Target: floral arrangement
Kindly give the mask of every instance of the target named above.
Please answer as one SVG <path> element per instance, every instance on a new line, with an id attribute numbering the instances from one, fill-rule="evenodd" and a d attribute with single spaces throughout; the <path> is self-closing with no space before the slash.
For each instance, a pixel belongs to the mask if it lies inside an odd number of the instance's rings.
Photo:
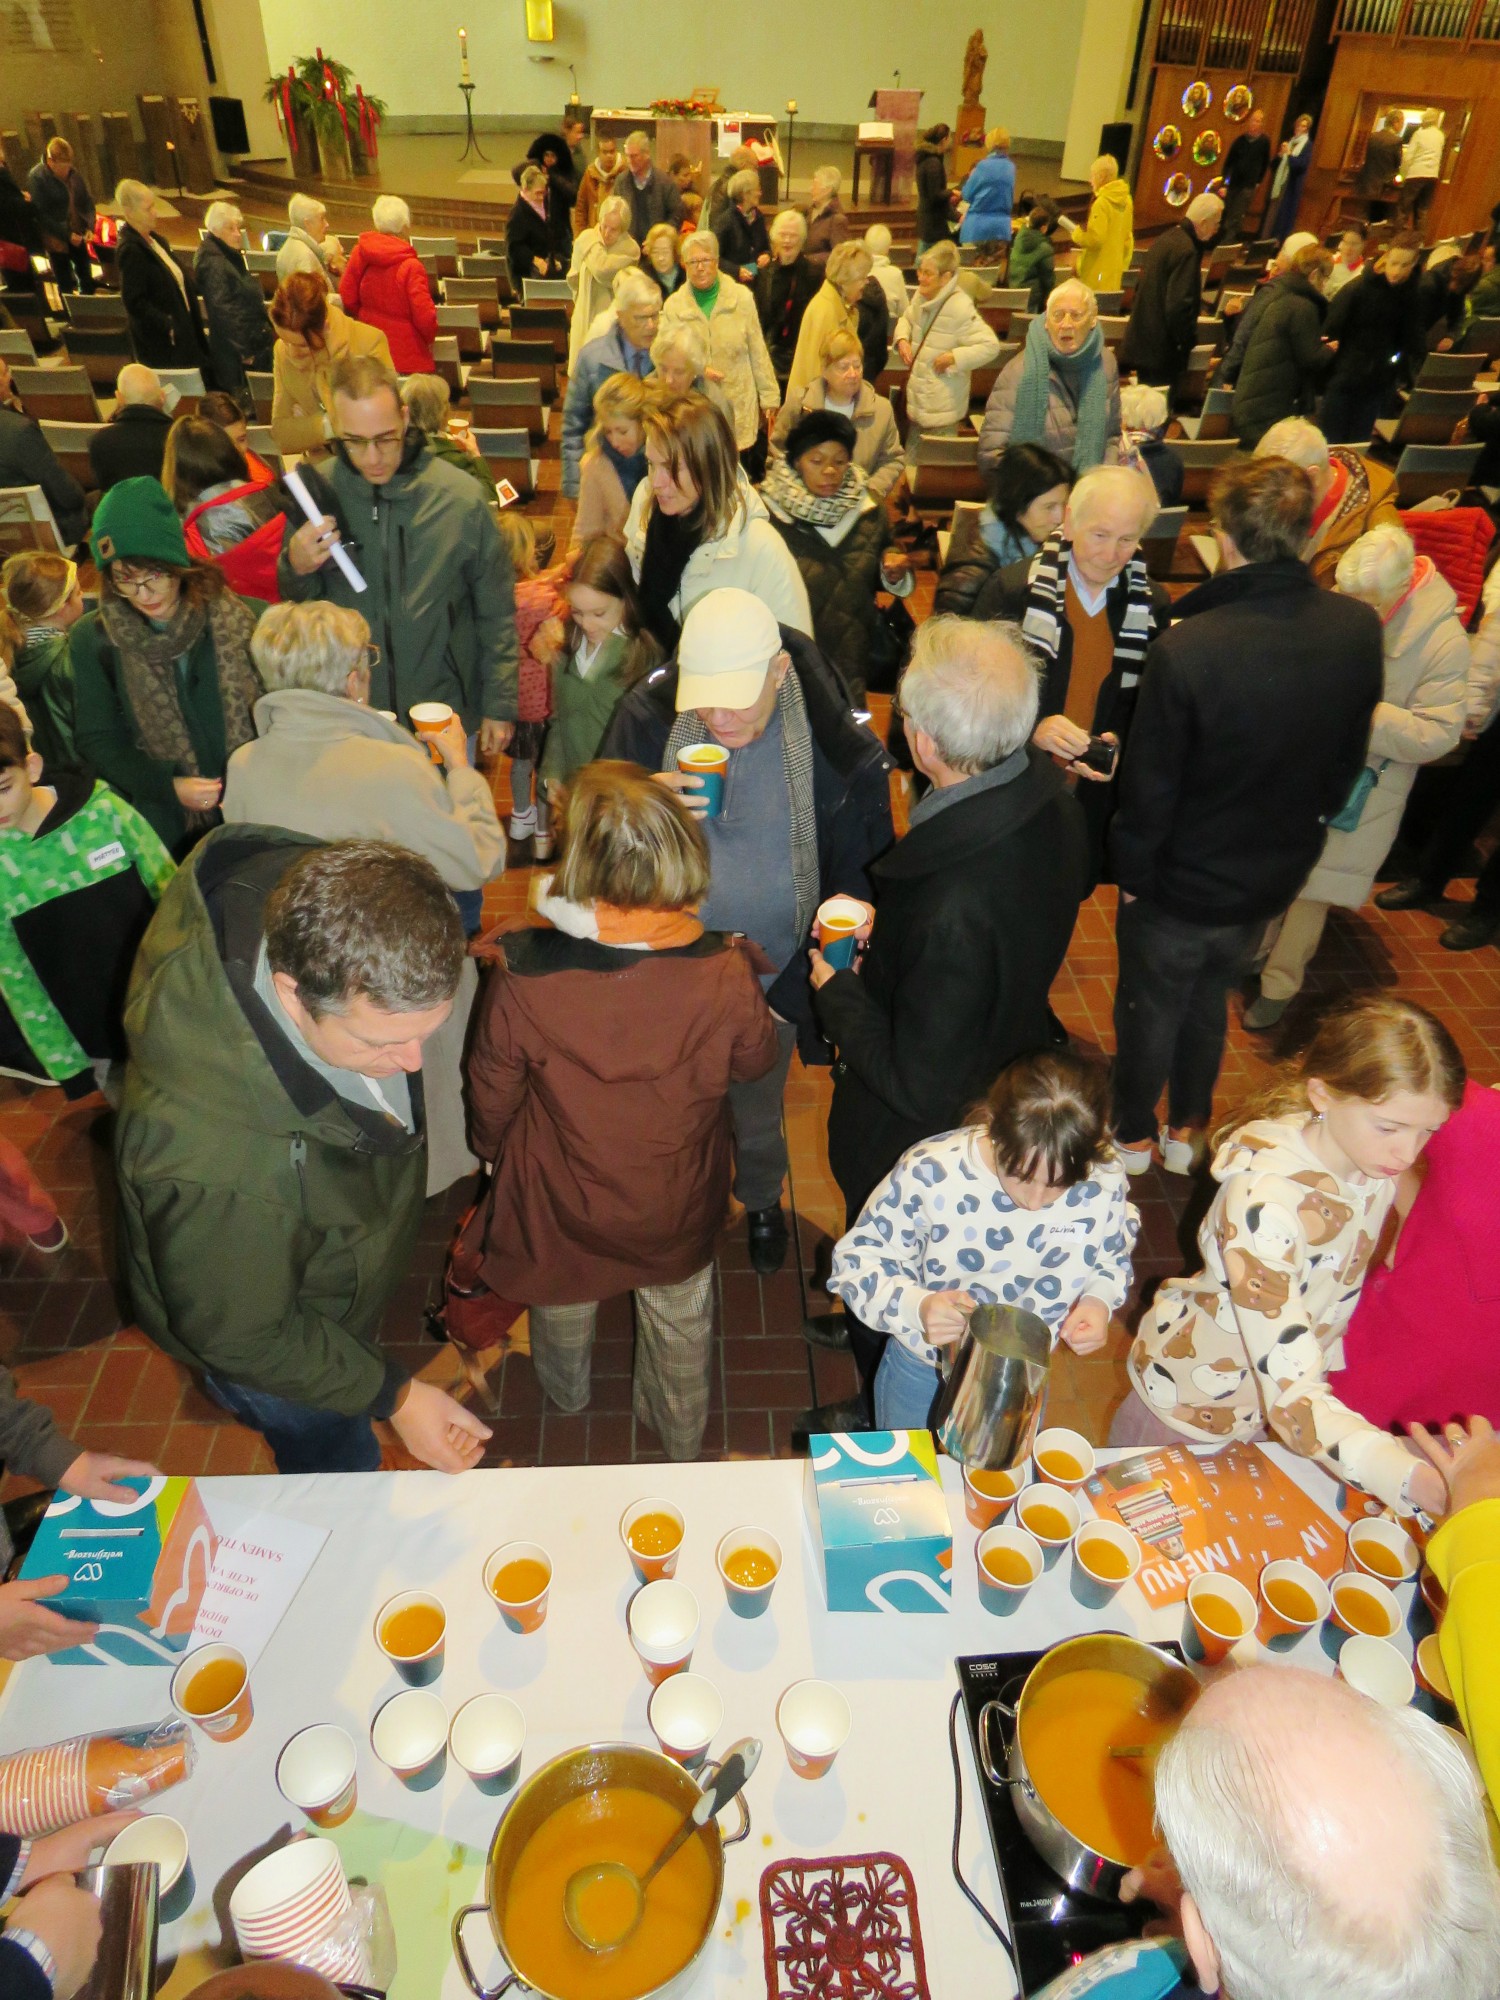
<path id="1" fill-rule="evenodd" d="M 714 106 L 700 99 L 663 98 L 652 102 L 648 108 L 651 115 L 656 117 L 686 119 L 711 117 L 715 115 Z"/>
<path id="2" fill-rule="evenodd" d="M 387 108 L 383 100 L 365 94 L 348 67 L 326 56 L 320 47 L 314 55 L 289 64 L 285 75 L 269 78 L 263 98 L 275 106 L 278 122 L 295 164 L 308 135 L 325 151 L 344 151 L 353 165 L 362 160 L 373 164 L 378 156 L 378 125 Z"/>

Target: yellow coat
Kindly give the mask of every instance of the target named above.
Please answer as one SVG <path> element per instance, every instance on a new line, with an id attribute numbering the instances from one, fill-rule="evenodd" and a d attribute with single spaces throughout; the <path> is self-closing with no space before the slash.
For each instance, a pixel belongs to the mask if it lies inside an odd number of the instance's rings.
<path id="1" fill-rule="evenodd" d="M 294 359 L 280 338 L 275 345 L 273 363 L 273 397 L 271 429 L 281 452 L 309 453 L 325 449 L 328 438 L 323 417 L 332 418 L 330 379 L 335 365 L 343 359 L 372 356 L 392 368 L 392 360 L 385 332 L 352 319 L 331 301 L 323 349 L 306 365 Z"/>
<path id="2" fill-rule="evenodd" d="M 1442 1525 L 1427 1546 L 1426 1561 L 1448 1597 L 1440 1638 L 1442 1659 L 1465 1730 L 1474 1749 L 1492 1808 L 1500 1811 L 1500 1681 L 1494 1670 L 1500 1639 L 1500 1499 L 1484 1499 L 1463 1508 Z"/>
<path id="3" fill-rule="evenodd" d="M 826 279 L 805 310 L 787 384 L 788 400 L 821 376 L 823 344 L 833 332 L 843 329 L 858 334 L 857 312 L 847 306 L 837 286 Z"/>
<path id="4" fill-rule="evenodd" d="M 1075 275 L 1095 292 L 1119 290 L 1134 249 L 1132 199 L 1127 182 L 1118 177 L 1104 184 L 1094 195 L 1086 224 L 1074 233 Z"/>

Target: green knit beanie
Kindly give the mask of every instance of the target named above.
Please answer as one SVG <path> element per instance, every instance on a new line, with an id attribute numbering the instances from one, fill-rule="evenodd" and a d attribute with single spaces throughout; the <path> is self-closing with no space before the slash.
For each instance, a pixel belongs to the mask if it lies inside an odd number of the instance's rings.
<path id="1" fill-rule="evenodd" d="M 191 566 L 182 526 L 172 502 L 157 478 L 135 477 L 121 481 L 104 496 L 94 515 L 90 540 L 95 563 L 101 571 L 112 561 L 153 562 L 183 570 Z"/>

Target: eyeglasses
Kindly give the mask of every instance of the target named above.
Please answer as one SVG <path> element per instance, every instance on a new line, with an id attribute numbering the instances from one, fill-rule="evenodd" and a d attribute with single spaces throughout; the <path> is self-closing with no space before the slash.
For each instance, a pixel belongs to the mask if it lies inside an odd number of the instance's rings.
<path id="1" fill-rule="evenodd" d="M 111 571 L 111 583 L 120 594 L 128 597 L 155 589 L 172 576 L 173 572 L 165 569 L 155 568 L 125 573 L 117 566 Z"/>
<path id="2" fill-rule="evenodd" d="M 380 434 L 372 437 L 342 434 L 337 440 L 351 456 L 360 457 L 373 452 L 384 451 L 399 447 L 403 443 L 405 434 L 404 430 Z"/>
<path id="3" fill-rule="evenodd" d="M 354 670 L 373 674 L 380 664 L 382 656 L 379 646 L 371 643 L 364 648 Z"/>
<path id="4" fill-rule="evenodd" d="M 1086 324 L 1092 316 L 1088 307 L 1070 311 L 1065 308 L 1055 308 L 1048 311 L 1045 317 L 1054 324 L 1061 326 L 1076 326 Z"/>

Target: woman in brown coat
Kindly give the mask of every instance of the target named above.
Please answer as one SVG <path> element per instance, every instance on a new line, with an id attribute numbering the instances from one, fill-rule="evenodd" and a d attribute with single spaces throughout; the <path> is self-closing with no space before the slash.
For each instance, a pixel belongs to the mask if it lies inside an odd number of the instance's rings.
<path id="1" fill-rule="evenodd" d="M 496 1295 L 530 1306 L 530 1352 L 551 1402 L 571 1414 L 587 1407 L 597 1302 L 630 1289 L 636 1297 L 635 1417 L 655 1431 L 670 1459 L 692 1459 L 700 1450 L 709 1404 L 714 1246 L 730 1193 L 729 1086 L 764 1075 L 777 1056 L 774 1025 L 747 953 L 722 933 L 706 932 L 693 911 L 708 889 L 709 867 L 702 833 L 674 795 L 633 764 L 600 762 L 579 772 L 567 806 L 564 858 L 555 878 L 542 884 L 538 907 L 553 928 L 510 933 L 482 999 L 468 1070 L 474 1149 L 496 1167 L 481 1275 Z"/>

